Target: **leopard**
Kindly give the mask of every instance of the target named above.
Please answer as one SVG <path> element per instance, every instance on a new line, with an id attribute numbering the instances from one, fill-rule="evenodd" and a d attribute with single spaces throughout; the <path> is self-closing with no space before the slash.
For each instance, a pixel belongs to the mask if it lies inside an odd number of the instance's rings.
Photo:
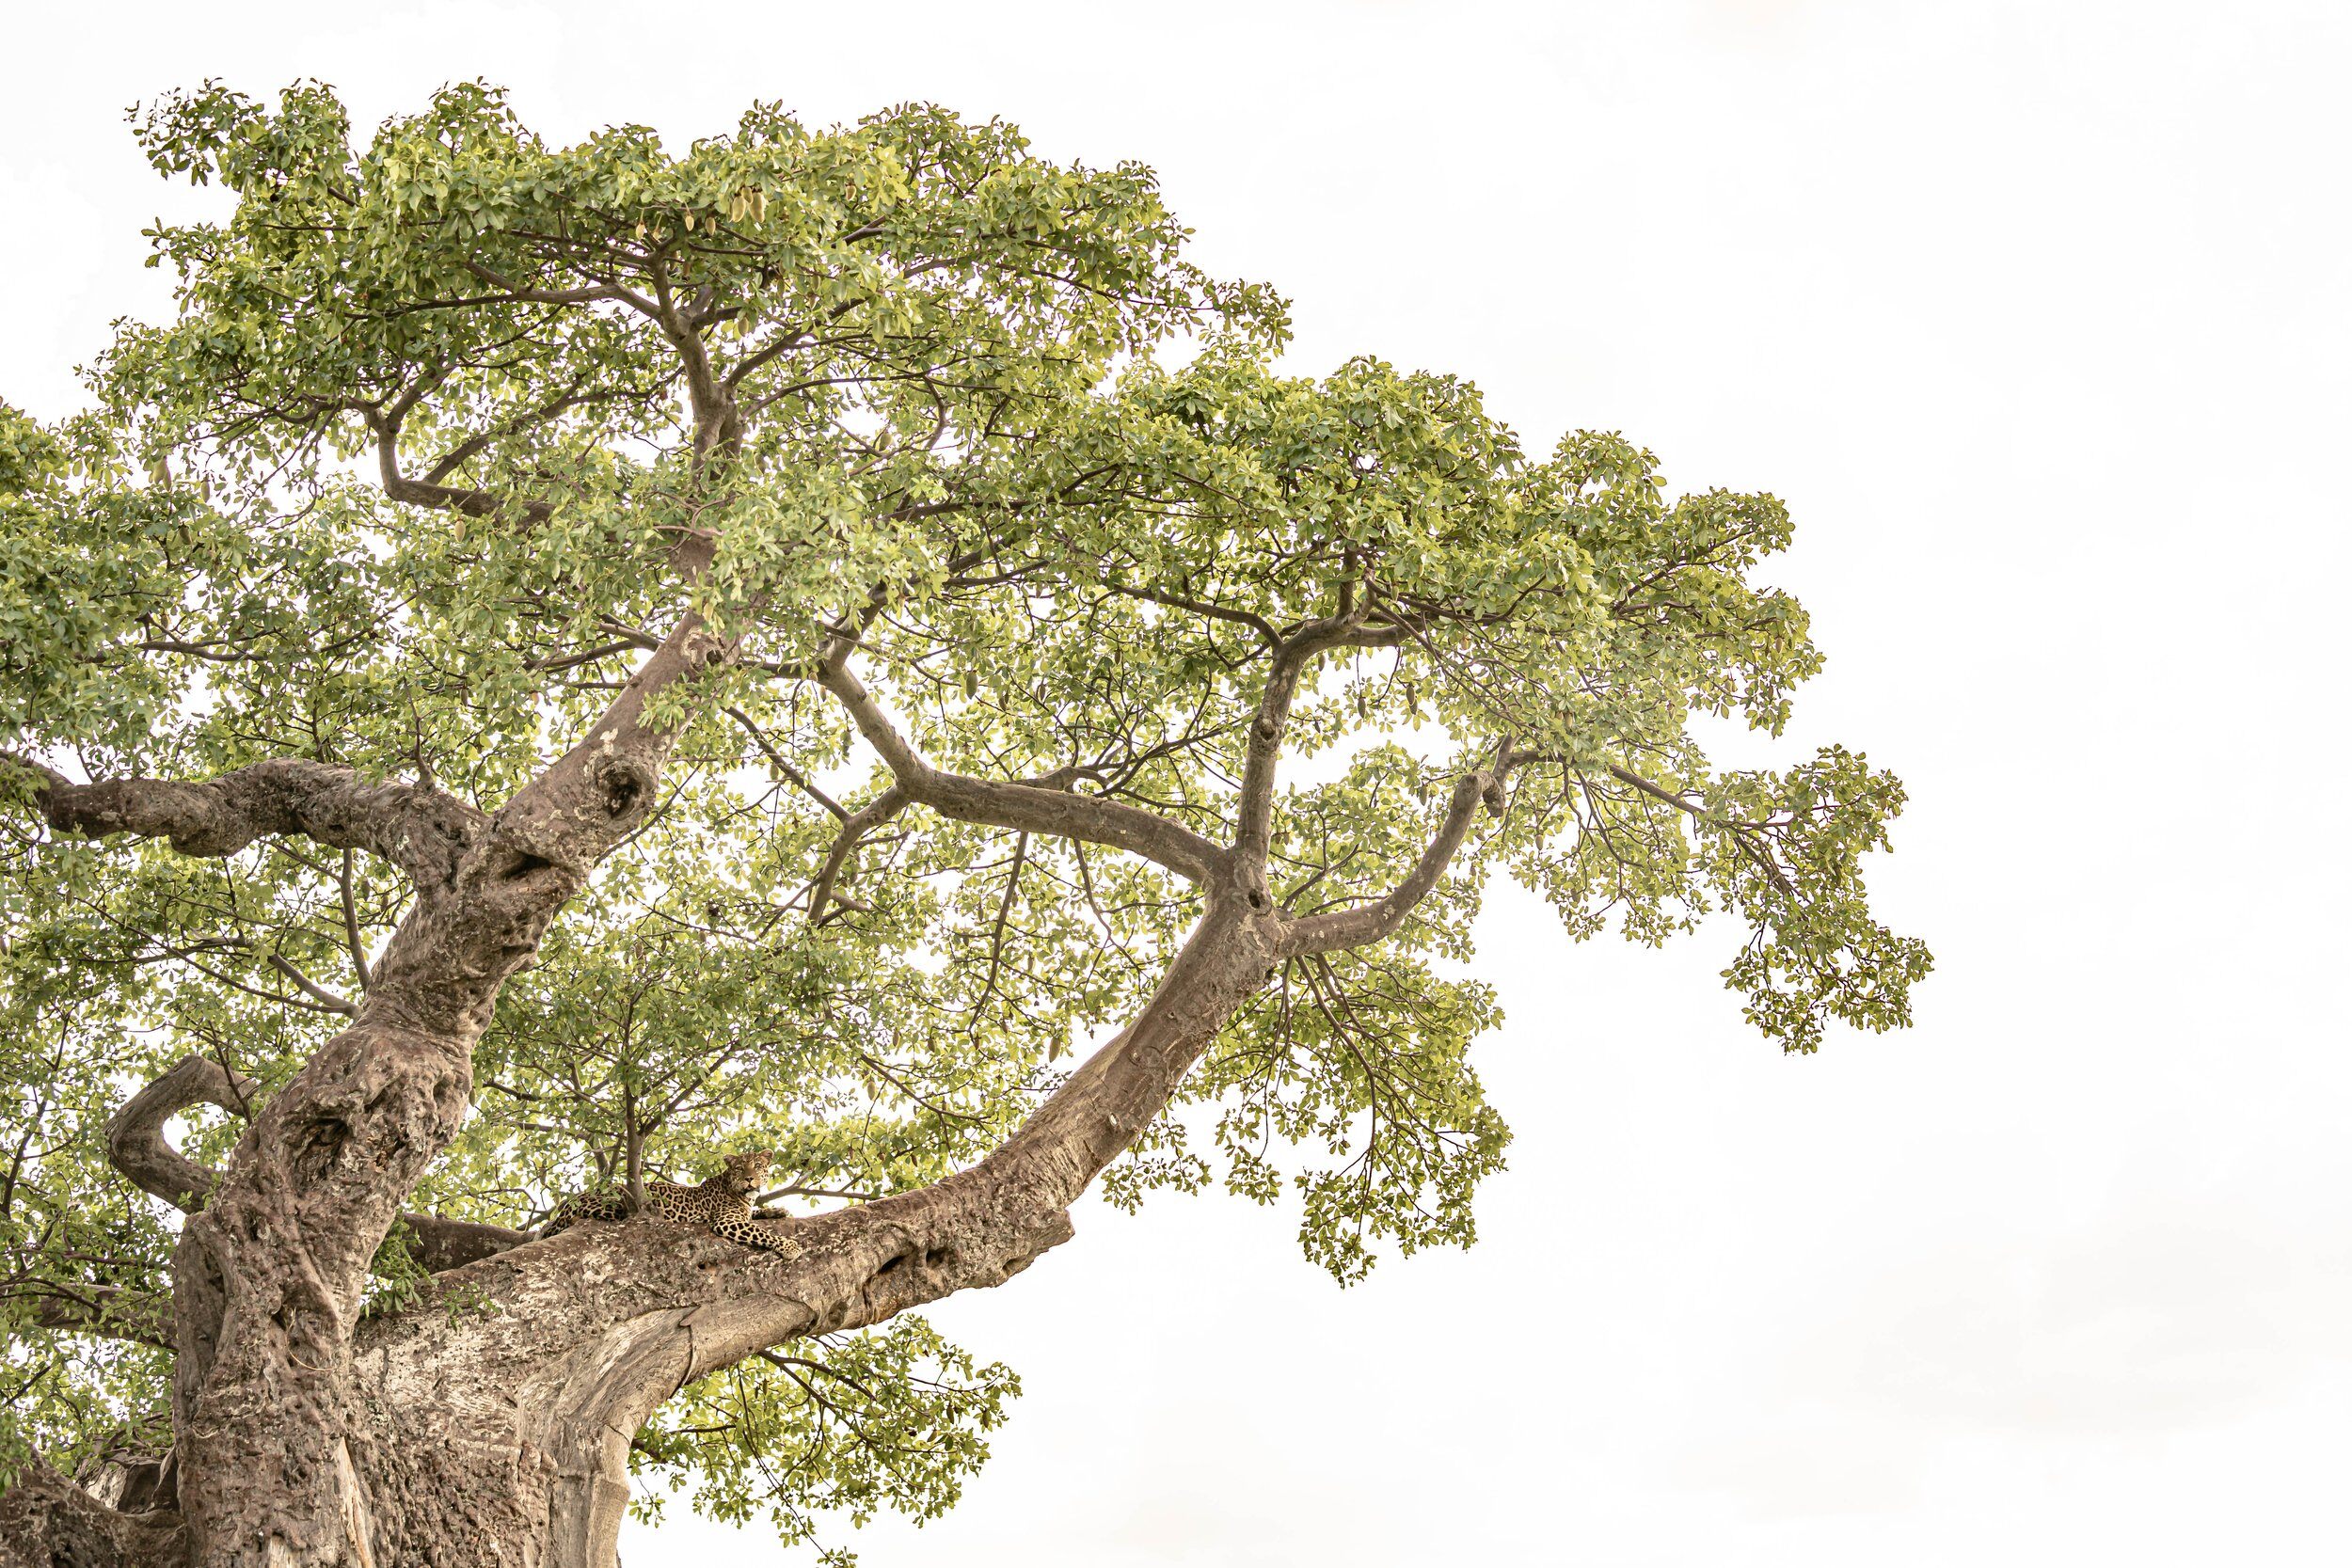
<path id="1" fill-rule="evenodd" d="M 771 1150 L 725 1156 L 723 1171 L 691 1187 L 659 1180 L 644 1182 L 648 1210 L 675 1224 L 702 1227 L 722 1238 L 756 1250 L 793 1253 L 801 1249 L 774 1229 L 754 1221 L 751 1198 L 764 1181 L 774 1156 Z M 541 1239 L 551 1237 L 583 1220 L 612 1221 L 628 1217 L 628 1198 L 614 1192 L 593 1192 L 574 1196 L 559 1205 L 539 1230 Z"/>

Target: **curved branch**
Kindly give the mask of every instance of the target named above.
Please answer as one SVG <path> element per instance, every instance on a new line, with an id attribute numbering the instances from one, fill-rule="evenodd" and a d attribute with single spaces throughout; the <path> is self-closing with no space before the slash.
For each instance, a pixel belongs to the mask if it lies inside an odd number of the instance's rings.
<path id="1" fill-rule="evenodd" d="M 656 1296 L 693 1324 L 682 1350 L 695 1377 L 800 1335 L 866 1326 L 956 1291 L 998 1284 L 1073 1234 L 1067 1209 L 1162 1110 L 1217 1030 L 1277 967 L 1274 922 L 1228 893 L 1213 888 L 1204 913 L 1139 1014 L 1070 1075 L 1019 1128 L 976 1164 L 925 1186 L 809 1216 L 759 1216 L 779 1243 L 755 1252 L 709 1233 L 643 1216 L 621 1225 L 575 1227 L 433 1283 L 421 1306 L 365 1330 L 375 1344 L 441 1333 L 434 1304 L 458 1291 L 505 1308 L 478 1326 L 467 1351 L 499 1359 L 498 1335 L 532 1336 L 544 1351 L 558 1334 L 585 1348 L 650 1322 L 645 1304 Z"/>
<path id="2" fill-rule="evenodd" d="M 230 856 L 265 835 L 302 835 L 332 847 L 364 848 L 394 862 L 421 886 L 443 884 L 487 818 L 471 805 L 428 785 L 369 783 L 351 768 L 295 759 L 261 762 L 198 783 L 151 779 L 103 780 L 81 785 L 30 759 L 0 752 L 0 758 L 42 777 L 35 800 L 53 831 L 97 838 L 121 833 L 167 839 L 180 853 L 199 857 Z"/>
<path id="3" fill-rule="evenodd" d="M 1442 877 L 1448 864 L 1467 836 L 1480 801 L 1497 804 L 1501 773 L 1482 771 L 1457 778 L 1438 832 L 1406 878 L 1385 896 L 1368 903 L 1289 922 L 1278 937 L 1278 949 L 1284 958 L 1368 945 L 1389 937 Z"/>
<path id="4" fill-rule="evenodd" d="M 867 742 L 879 752 L 907 798 L 953 819 L 1057 837 L 1079 839 L 1125 849 L 1202 884 L 1218 879 L 1230 864 L 1230 852 L 1175 822 L 1149 811 L 1104 799 L 1028 784 L 986 780 L 930 768 L 895 728 L 881 706 L 841 659 L 821 659 L 814 677 L 843 704 Z"/>
<path id="5" fill-rule="evenodd" d="M 394 501 L 483 518 L 515 511 L 533 526 L 552 515 L 552 505 L 540 500 L 517 503 L 485 490 L 447 486 L 437 482 L 454 467 L 447 463 L 437 465 L 428 480 L 410 479 L 402 469 L 399 457 L 399 437 L 405 420 L 417 404 L 448 379 L 452 368 L 445 363 L 428 370 L 389 404 L 350 404 L 343 405 L 361 415 L 375 437 L 381 488 Z"/>
<path id="6" fill-rule="evenodd" d="M 532 527 L 544 522 L 552 515 L 552 504 L 543 500 L 516 501 L 486 490 L 457 487 L 406 477 L 399 464 L 396 429 L 372 420 L 376 428 L 379 477 L 386 495 L 395 501 L 482 519 L 512 514 Z"/>
<path id="7" fill-rule="evenodd" d="M 233 1075 L 212 1058 L 191 1053 L 134 1096 L 110 1119 L 105 1130 L 109 1163 L 142 1190 L 190 1213 L 201 1208 L 219 1182 L 218 1173 L 182 1155 L 164 1136 L 165 1122 L 194 1104 L 208 1103 L 246 1115 L 251 1096 L 259 1086 L 252 1080 Z"/>
<path id="8" fill-rule="evenodd" d="M 268 964 L 313 1000 L 322 1010 L 348 1017 L 357 1016 L 358 1006 L 346 998 L 318 984 L 280 954 L 272 953 L 265 958 Z"/>

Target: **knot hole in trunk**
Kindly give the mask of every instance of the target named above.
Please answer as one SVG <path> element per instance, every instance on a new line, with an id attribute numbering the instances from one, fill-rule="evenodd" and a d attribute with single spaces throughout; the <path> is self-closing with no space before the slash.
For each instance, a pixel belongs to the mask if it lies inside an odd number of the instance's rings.
<path id="1" fill-rule="evenodd" d="M 918 1261 L 925 1270 L 937 1270 L 952 1260 L 954 1255 L 951 1248 L 936 1247 L 926 1249 L 912 1249 L 895 1255 L 882 1263 L 875 1273 L 877 1278 L 892 1274 L 907 1263 Z"/>
<path id="2" fill-rule="evenodd" d="M 650 797 L 655 782 L 653 771 L 638 759 L 608 754 L 592 764 L 591 782 L 602 794 L 604 809 L 612 819 L 620 819 L 638 810 Z"/>

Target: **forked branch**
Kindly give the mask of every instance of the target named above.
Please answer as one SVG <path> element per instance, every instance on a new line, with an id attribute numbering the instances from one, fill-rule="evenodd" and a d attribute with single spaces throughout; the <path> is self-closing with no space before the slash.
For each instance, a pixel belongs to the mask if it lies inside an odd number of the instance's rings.
<path id="1" fill-rule="evenodd" d="M 1341 615 L 1309 623 L 1278 643 L 1256 714 L 1249 725 L 1239 801 L 1234 852 L 1249 866 L 1262 866 L 1272 841 L 1274 790 L 1278 763 L 1291 711 L 1302 676 L 1321 654 L 1337 648 L 1392 646 L 1405 635 L 1398 627 L 1366 626 L 1369 600 Z"/>
<path id="2" fill-rule="evenodd" d="M 839 701 L 889 768 L 905 798 L 956 820 L 1105 845 L 1132 852 L 1200 883 L 1216 879 L 1231 863 L 1229 851 L 1175 822 L 1146 810 L 1098 797 L 1028 784 L 988 780 L 933 768 L 919 756 L 842 658 L 821 659 L 815 677 Z"/>
<path id="3" fill-rule="evenodd" d="M 1491 806 L 1498 804 L 1502 775 L 1499 768 L 1467 774 L 1455 780 L 1440 827 L 1406 876 L 1384 896 L 1371 902 L 1292 921 L 1285 926 L 1279 940 L 1279 950 L 1287 957 L 1360 947 L 1386 939 L 1436 886 L 1466 838 L 1482 800 Z"/>
<path id="4" fill-rule="evenodd" d="M 863 839 L 911 803 L 912 798 L 902 786 L 895 784 L 868 805 L 846 818 L 813 883 L 807 908 L 810 925 L 823 924 L 835 896 L 835 889 L 850 856 Z"/>

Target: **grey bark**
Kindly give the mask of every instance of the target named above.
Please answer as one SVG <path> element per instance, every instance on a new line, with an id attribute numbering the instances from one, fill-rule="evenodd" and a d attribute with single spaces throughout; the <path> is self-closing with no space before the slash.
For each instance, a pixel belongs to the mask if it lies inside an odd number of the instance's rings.
<path id="1" fill-rule="evenodd" d="M 364 1322 L 358 1311 L 370 1260 L 419 1178 L 454 1135 L 472 1091 L 470 1053 L 500 991 L 597 861 L 650 811 L 671 736 L 644 721 L 651 697 L 731 655 L 689 615 L 650 657 L 589 736 L 494 815 L 421 786 L 378 785 L 316 764 L 263 764 L 199 785 L 135 781 L 75 786 L 42 768 L 41 808 L 61 831 L 165 835 L 188 854 L 226 854 L 263 832 L 296 833 L 388 856 L 410 874 L 417 898 L 381 957 L 352 1022 L 252 1115 L 225 1172 L 215 1175 L 173 1151 L 162 1133 L 169 1116 L 200 1101 L 244 1108 L 244 1085 L 201 1057 L 183 1061 L 128 1104 L 110 1128 L 110 1152 L 142 1187 L 190 1211 L 174 1262 L 175 1453 L 146 1513 L 107 1508 L 58 1478 L 35 1471 L 0 1501 L 0 1564 L 171 1564 L 171 1568 L 609 1567 L 627 1500 L 627 1446 L 655 1407 L 689 1382 L 796 1337 L 867 1326 L 958 1291 L 999 1285 L 1072 1234 L 1068 1208 L 1161 1111 L 1218 1029 L 1288 954 L 1376 938 L 1436 883 L 1492 776 L 1463 781 L 1437 841 L 1406 884 L 1375 904 L 1297 922 L 1272 903 L 1263 867 L 1275 761 L 1298 676 L 1319 651 L 1380 639 L 1354 617 L 1314 624 L 1278 646 L 1248 750 L 1237 842 L 1229 848 L 1143 810 L 1052 787 L 966 778 L 924 764 L 846 667 L 847 643 L 827 650 L 815 672 L 882 755 L 906 800 L 961 819 L 1112 845 L 1173 867 L 1201 885 L 1205 911 L 1144 1009 L 992 1154 L 927 1188 L 809 1218 L 771 1220 L 789 1246 L 761 1253 L 646 1215 L 544 1240 L 414 1215 L 421 1246 L 438 1266 L 413 1310 Z"/>

